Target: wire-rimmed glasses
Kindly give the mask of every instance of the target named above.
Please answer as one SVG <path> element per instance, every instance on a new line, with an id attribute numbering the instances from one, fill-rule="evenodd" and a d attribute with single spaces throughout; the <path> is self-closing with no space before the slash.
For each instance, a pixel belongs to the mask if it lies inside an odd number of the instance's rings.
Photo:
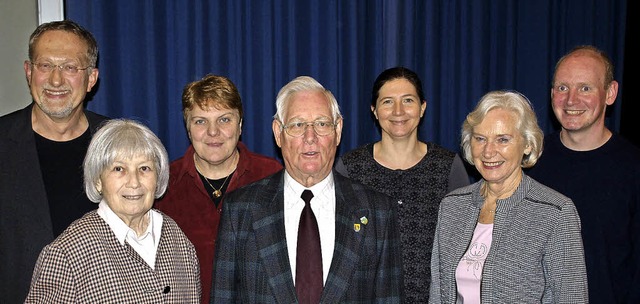
<path id="1" fill-rule="evenodd" d="M 73 76 L 77 75 L 79 71 L 85 70 L 92 67 L 86 67 L 82 68 L 75 65 L 66 63 L 57 65 L 47 62 L 31 62 L 32 67 L 33 66 L 41 73 L 47 74 L 52 72 L 56 68 L 60 70 L 64 74 L 68 76 Z"/>
<path id="2" fill-rule="evenodd" d="M 308 126 L 312 126 L 315 133 L 319 136 L 325 136 L 333 134 L 335 132 L 336 124 L 330 121 L 322 120 L 318 120 L 311 122 L 291 122 L 287 124 L 282 126 L 282 127 L 287 134 L 293 137 L 300 137 L 305 133 Z"/>

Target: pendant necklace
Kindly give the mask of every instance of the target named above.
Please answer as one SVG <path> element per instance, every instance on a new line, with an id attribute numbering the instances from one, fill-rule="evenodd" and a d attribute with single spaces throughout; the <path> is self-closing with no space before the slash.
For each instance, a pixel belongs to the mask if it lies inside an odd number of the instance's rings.
<path id="1" fill-rule="evenodd" d="M 216 198 L 220 198 L 222 195 L 222 190 L 228 179 L 231 174 L 229 174 L 224 180 L 222 184 L 219 189 L 217 189 L 210 183 L 209 179 L 205 176 L 203 176 L 204 178 L 214 191 L 213 190 L 212 195 Z"/>
<path id="2" fill-rule="evenodd" d="M 205 175 L 201 173 L 200 169 L 198 167 L 197 162 L 193 161 L 196 168 L 196 170 L 213 190 L 212 192 L 212 196 L 216 198 L 219 198 L 223 195 L 222 190 L 230 176 L 233 175 L 233 171 L 228 175 L 227 175 L 222 184 L 218 189 L 216 189 Z"/>

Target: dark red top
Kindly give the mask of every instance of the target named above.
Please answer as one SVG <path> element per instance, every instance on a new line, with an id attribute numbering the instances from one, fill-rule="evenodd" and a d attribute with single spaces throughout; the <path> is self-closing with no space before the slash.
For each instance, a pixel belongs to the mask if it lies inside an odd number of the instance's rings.
<path id="1" fill-rule="evenodd" d="M 175 220 L 179 226 L 193 244 L 196 250 L 200 265 L 200 273 L 202 288 L 202 303 L 209 303 L 215 247 L 223 200 L 217 208 L 206 191 L 204 186 L 195 168 L 194 159 L 195 149 L 190 145 L 183 157 L 172 162 L 170 168 L 170 179 L 167 193 L 155 203 L 155 207 Z M 239 142 L 237 146 L 240 158 L 235 172 L 231 178 L 225 194 L 245 185 L 261 179 L 279 171 L 283 168 L 278 160 L 249 151 L 243 143 Z"/>

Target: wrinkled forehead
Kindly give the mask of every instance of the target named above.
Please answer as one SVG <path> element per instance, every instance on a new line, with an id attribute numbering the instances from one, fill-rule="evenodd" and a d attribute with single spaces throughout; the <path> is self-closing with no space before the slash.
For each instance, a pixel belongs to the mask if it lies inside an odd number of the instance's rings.
<path id="1" fill-rule="evenodd" d="M 75 34 L 74 33 L 60 30 L 52 30 L 44 33 L 34 42 L 33 54 L 35 59 L 39 56 L 63 56 L 67 57 L 70 56 L 83 60 L 87 60 L 88 44 Z"/>
<path id="2" fill-rule="evenodd" d="M 292 94 L 286 106 L 284 114 L 284 121 L 287 121 L 300 118 L 310 120 L 315 120 L 319 118 L 327 118 L 331 119 L 332 115 L 330 104 L 326 96 L 321 91 L 302 91 Z"/>

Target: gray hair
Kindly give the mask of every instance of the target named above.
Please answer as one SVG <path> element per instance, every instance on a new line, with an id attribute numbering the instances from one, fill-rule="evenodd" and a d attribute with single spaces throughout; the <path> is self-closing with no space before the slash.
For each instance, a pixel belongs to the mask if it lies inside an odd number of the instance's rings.
<path id="1" fill-rule="evenodd" d="M 159 138 L 147 126 L 133 120 L 123 119 L 114 119 L 108 121 L 94 134 L 87 151 L 84 161 L 84 183 L 85 191 L 89 199 L 96 203 L 101 201 L 103 195 L 95 188 L 101 174 L 118 159 L 131 158 L 142 155 L 147 157 L 154 162 L 157 179 L 155 198 L 161 197 L 167 189 L 169 178 L 169 160 L 167 152 Z"/>
<path id="2" fill-rule="evenodd" d="M 291 81 L 283 87 L 282 87 L 277 96 L 276 103 L 276 113 L 273 118 L 283 123 L 287 113 L 286 112 L 287 106 L 293 95 L 300 92 L 317 91 L 323 93 L 329 102 L 330 109 L 332 113 L 332 117 L 334 122 L 341 118 L 342 118 L 337 100 L 331 92 L 323 87 L 320 83 L 313 78 L 308 76 L 299 76 Z"/>
<path id="3" fill-rule="evenodd" d="M 524 168 L 532 167 L 537 161 L 542 153 L 544 136 L 542 131 L 538 124 L 536 115 L 530 102 L 523 94 L 513 91 L 493 91 L 484 95 L 480 100 L 473 111 L 468 114 L 462 126 L 461 142 L 461 146 L 466 161 L 473 165 L 473 157 L 471 153 L 471 146 L 470 142 L 473 132 L 474 127 L 478 125 L 482 122 L 489 111 L 497 108 L 507 110 L 516 114 L 517 118 L 516 128 L 524 138 L 525 142 L 531 149 L 531 153 L 524 155 L 521 165 Z"/>
<path id="4" fill-rule="evenodd" d="M 95 68 L 97 63 L 98 53 L 98 46 L 95 38 L 89 31 L 71 20 L 65 20 L 61 21 L 56 21 L 40 24 L 30 36 L 28 49 L 29 59 L 32 63 L 34 60 L 35 50 L 35 46 L 43 34 L 49 31 L 62 31 L 74 34 L 83 41 L 85 42 L 87 49 L 85 56 L 88 62 L 86 63 L 91 68 Z"/>

